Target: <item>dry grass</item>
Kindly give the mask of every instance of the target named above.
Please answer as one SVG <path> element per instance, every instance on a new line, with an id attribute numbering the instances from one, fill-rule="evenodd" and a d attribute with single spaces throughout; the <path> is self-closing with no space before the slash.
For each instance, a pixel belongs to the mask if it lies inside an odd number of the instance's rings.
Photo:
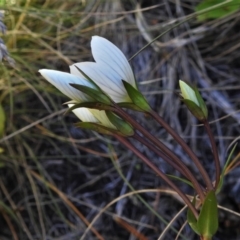
<path id="1" fill-rule="evenodd" d="M 85 234 L 87 227 L 98 213 L 105 210 L 99 217 L 84 239 L 109 239 L 113 240 L 128 239 L 157 239 L 166 227 L 159 214 L 169 223 L 183 206 L 177 197 L 167 191 L 161 192 L 166 185 L 134 156 L 114 140 L 94 133 L 76 129 L 73 125 L 77 120 L 71 113 L 64 117 L 62 104 L 67 99 L 42 78 L 37 71 L 41 68 L 47 68 L 68 71 L 68 65 L 75 62 L 92 60 L 89 43 L 92 35 L 99 35 L 107 38 L 117 45 L 129 58 L 156 36 L 193 12 L 198 1 L 142 1 L 141 6 L 134 1 L 107 0 L 55 1 L 20 0 L 13 4 L 6 4 L 4 22 L 9 30 L 2 37 L 15 63 L 13 68 L 6 60 L 0 67 L 0 102 L 4 108 L 7 120 L 5 126 L 4 136 L 0 140 L 0 147 L 3 151 L 0 155 L 0 239 L 20 239 L 78 239 Z M 239 42 L 240 12 L 221 19 L 199 23 L 194 19 L 181 25 L 163 36 L 130 61 L 141 89 L 153 107 L 183 137 L 202 160 L 209 173 L 214 172 L 210 146 L 205 133 L 194 118 L 190 116 L 179 100 L 177 93 L 179 79 L 194 83 L 200 88 L 209 108 L 211 125 L 217 141 L 222 167 L 226 159 L 229 144 L 240 135 L 239 75 L 240 47 Z M 240 212 L 240 181 L 239 168 L 228 174 L 223 190 L 219 195 L 219 204 L 237 212 Z M 220 210 L 220 226 L 216 239 L 239 239 L 239 216 Z M 175 151 L 197 176 L 197 171 L 179 146 L 154 122 L 139 114 L 139 119 L 170 148 Z M 150 158 L 166 172 L 173 173 L 172 169 L 145 149 L 136 143 Z M 142 197 L 159 215 L 150 211 L 134 192 L 124 197 L 130 191 L 128 183 L 136 190 L 143 189 Z M 177 232 L 185 223 L 185 211 L 171 224 Z M 189 227 L 185 225 L 178 239 L 196 239 Z M 171 228 L 163 239 L 175 239 L 177 233 Z M 190 192 L 188 186 L 182 186 L 183 191 Z M 113 156 L 118 165 L 113 165 L 112 160 Z"/>

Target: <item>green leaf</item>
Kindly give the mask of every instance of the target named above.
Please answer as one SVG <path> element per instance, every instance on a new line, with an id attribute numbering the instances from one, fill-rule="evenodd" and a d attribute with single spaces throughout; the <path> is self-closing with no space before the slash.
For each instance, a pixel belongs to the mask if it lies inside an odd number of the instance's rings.
<path id="1" fill-rule="evenodd" d="M 236 148 L 237 144 L 237 142 L 233 147 L 224 166 L 221 174 L 219 183 L 216 190 L 216 194 L 218 194 L 221 190 L 224 180 L 225 172 L 227 168 L 230 163 L 232 156 Z"/>
<path id="2" fill-rule="evenodd" d="M 197 104 L 190 100 L 186 99 L 182 99 L 182 100 L 185 104 L 189 110 L 195 117 L 201 121 L 205 120 L 205 118 L 206 120 L 205 115 L 202 110 Z"/>
<path id="3" fill-rule="evenodd" d="M 174 175 L 166 174 L 168 176 L 173 179 L 178 180 L 189 185 L 189 186 L 193 187 L 193 184 L 189 181 L 186 179 L 175 176 Z"/>
<path id="4" fill-rule="evenodd" d="M 224 3 L 227 0 L 203 0 L 197 6 L 195 10 L 196 12 L 197 13 L 203 10 L 207 10 L 207 9 L 221 3 L 223 4 L 219 7 L 211 10 L 203 14 L 199 14 L 198 16 L 198 20 L 201 21 L 203 21 L 209 19 L 217 19 L 228 15 L 239 9 L 240 4 L 240 0 L 234 0 L 230 2 Z"/>
<path id="5" fill-rule="evenodd" d="M 120 133 L 116 130 L 109 128 L 97 123 L 87 122 L 78 122 L 80 123 L 76 123 L 75 126 L 84 129 L 92 130 L 98 132 L 102 134 L 111 135 L 115 134 L 119 134 Z"/>
<path id="6" fill-rule="evenodd" d="M 101 92 L 99 92 L 99 90 L 94 89 L 90 87 L 84 86 L 85 85 L 74 84 L 70 83 L 70 85 L 78 90 L 79 90 L 84 93 L 91 97 L 93 99 L 97 101 L 98 102 L 99 102 L 111 105 L 112 102 L 110 98 L 105 94 Z"/>
<path id="7" fill-rule="evenodd" d="M 188 223 L 193 230 L 193 231 L 199 235 L 200 235 L 197 224 L 197 220 L 194 215 L 190 208 L 188 208 L 187 215 L 187 219 Z M 196 197 L 194 197 L 192 202 L 195 207 L 195 205 L 196 199 L 194 198 Z"/>
<path id="8" fill-rule="evenodd" d="M 216 232 L 218 228 L 218 216 L 217 201 L 216 196 L 214 191 L 213 190 L 208 192 L 205 199 L 201 209 L 199 217 L 197 223 L 197 230 L 198 228 L 200 234 L 205 237 L 207 238 L 211 238 Z"/>
<path id="9" fill-rule="evenodd" d="M 127 82 L 123 80 L 122 81 L 127 92 L 133 103 L 138 107 L 144 111 L 150 111 L 151 109 L 148 103 L 143 95 L 136 89 L 130 84 Z"/>
<path id="10" fill-rule="evenodd" d="M 6 119 L 5 112 L 1 104 L 0 105 L 0 138 L 3 134 L 5 129 L 5 123 Z"/>
<path id="11" fill-rule="evenodd" d="M 222 172 L 225 173 L 225 172 L 227 168 L 230 163 L 232 156 L 235 150 L 238 143 L 236 143 L 233 147 L 231 151 L 225 164 Z"/>
<path id="12" fill-rule="evenodd" d="M 111 112 L 112 111 L 106 111 L 106 114 L 110 121 L 119 131 L 120 133 L 121 131 L 122 135 L 126 136 L 130 136 L 134 135 L 134 131 L 131 125 Z"/>

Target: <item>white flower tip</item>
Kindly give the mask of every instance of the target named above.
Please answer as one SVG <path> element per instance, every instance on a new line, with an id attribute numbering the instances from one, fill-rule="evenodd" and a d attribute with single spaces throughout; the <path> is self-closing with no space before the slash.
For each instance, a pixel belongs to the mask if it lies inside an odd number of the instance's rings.
<path id="1" fill-rule="evenodd" d="M 104 39 L 104 38 L 96 35 L 94 36 L 92 36 L 92 40 L 97 40 Z"/>
<path id="2" fill-rule="evenodd" d="M 43 76 L 43 77 L 47 79 L 53 74 L 57 71 L 53 70 L 45 69 L 41 69 L 37 71 Z"/>
<path id="3" fill-rule="evenodd" d="M 184 81 L 180 80 L 179 79 L 179 84 L 180 88 L 181 88 L 187 85 Z"/>
<path id="4" fill-rule="evenodd" d="M 180 90 L 181 88 L 182 97 L 185 99 L 190 100 L 195 103 L 195 104 L 199 106 L 199 104 L 198 100 L 196 96 L 196 94 L 193 88 L 183 81 L 179 80 Z"/>
<path id="5" fill-rule="evenodd" d="M 48 69 L 39 69 L 38 72 L 42 74 L 43 73 L 48 71 L 52 71 Z"/>
<path id="6" fill-rule="evenodd" d="M 43 75 L 46 69 L 42 69 L 38 70 L 38 72 L 42 75 Z"/>
<path id="7" fill-rule="evenodd" d="M 106 44 L 106 43 L 108 44 L 109 42 L 111 46 L 112 43 L 110 41 L 105 38 L 95 35 L 96 36 L 92 36 L 91 43 L 91 45 L 90 43 L 92 50 L 95 44 L 96 46 L 97 44 L 97 46 Z"/>

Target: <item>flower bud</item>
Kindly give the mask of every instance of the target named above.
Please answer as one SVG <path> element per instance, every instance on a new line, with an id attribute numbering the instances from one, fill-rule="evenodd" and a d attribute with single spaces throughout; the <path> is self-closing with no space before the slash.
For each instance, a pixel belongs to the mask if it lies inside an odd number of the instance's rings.
<path id="1" fill-rule="evenodd" d="M 201 121 L 206 120 L 208 116 L 208 111 L 206 105 L 199 92 L 197 88 L 190 87 L 189 85 L 184 82 L 180 80 L 179 79 L 179 83 L 183 101 L 186 105 L 193 115 Z"/>

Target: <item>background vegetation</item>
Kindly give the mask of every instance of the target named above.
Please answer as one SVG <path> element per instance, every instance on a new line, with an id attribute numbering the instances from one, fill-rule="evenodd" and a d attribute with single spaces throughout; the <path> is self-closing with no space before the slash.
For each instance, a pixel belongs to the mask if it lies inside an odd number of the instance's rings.
<path id="1" fill-rule="evenodd" d="M 44 68 L 69 71 L 68 65 L 82 61 L 92 61 L 90 46 L 91 35 L 100 35 L 110 40 L 120 48 L 129 58 L 158 35 L 194 12 L 200 1 L 174 0 L 170 1 L 144 0 L 140 1 L 114 0 L 13 0 L 0 2 L 6 16 L 2 19 L 8 30 L 2 37 L 9 51 L 8 57 L 3 41 L 0 43 L 3 61 L 0 67 L 0 116 L 1 120 L 0 161 L 0 240 L 19 239 L 81 239 L 89 224 L 99 212 L 103 211 L 84 239 L 135 240 L 158 239 L 167 225 L 132 193 L 125 197 L 123 195 L 132 191 L 127 186 L 128 182 L 137 190 L 142 190 L 141 196 L 151 206 L 168 222 L 177 216 L 176 220 L 171 224 L 176 231 L 169 229 L 163 239 L 175 239 L 181 228 L 181 235 L 177 239 L 196 239 L 190 228 L 185 225 L 185 212 L 179 213 L 183 206 L 181 200 L 168 189 L 166 185 L 135 157 L 114 139 L 91 132 L 75 128 L 73 124 L 79 120 L 72 114 L 64 115 L 66 98 L 39 75 L 38 69 Z M 226 160 L 230 144 L 238 141 L 240 129 L 240 78 L 240 46 L 239 42 L 240 14 L 238 8 L 226 15 L 217 18 L 193 19 L 175 28 L 153 43 L 130 61 L 141 89 L 155 110 L 164 117 L 188 143 L 202 160 L 209 173 L 214 173 L 209 141 L 202 128 L 181 103 L 178 96 L 178 80 L 182 79 L 198 86 L 209 107 L 211 125 L 217 141 L 222 167 Z M 228 174 L 224 183 L 223 191 L 219 195 L 219 204 L 233 211 L 232 213 L 223 210 L 219 211 L 220 227 L 215 239 L 240 239 L 240 216 L 235 214 L 240 211 L 240 168 Z M 139 114 L 138 118 L 145 126 L 183 159 L 197 176 L 197 171 L 180 147 L 160 128 L 155 126 L 155 122 Z M 174 173 L 171 168 L 136 142 L 137 147 L 167 173 Z M 113 200 L 117 200 L 108 208 L 103 208 Z M 189 191 L 188 186 L 181 186 L 185 193 Z M 233 156 L 238 158 L 239 146 Z M 4 25 L 0 24 L 0 28 L 4 31 Z"/>

